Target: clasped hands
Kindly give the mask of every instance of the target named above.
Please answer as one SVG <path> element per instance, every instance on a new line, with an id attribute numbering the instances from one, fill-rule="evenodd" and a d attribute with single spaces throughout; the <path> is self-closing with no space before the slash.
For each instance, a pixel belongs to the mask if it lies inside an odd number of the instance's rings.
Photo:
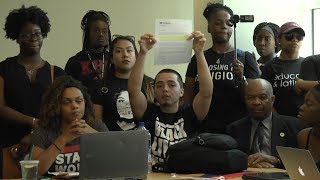
<path id="1" fill-rule="evenodd" d="M 67 142 L 69 142 L 79 137 L 80 137 L 81 134 L 97 132 L 97 131 L 87 124 L 85 120 L 81 119 L 75 119 L 75 120 L 71 122 L 63 132 L 62 135 L 66 141 Z"/>
<path id="2" fill-rule="evenodd" d="M 254 153 L 256 154 L 249 155 L 248 158 L 248 167 L 261 168 L 274 168 L 276 164 L 280 163 L 279 162 L 279 159 L 276 157 L 268 155 L 261 153 Z"/>

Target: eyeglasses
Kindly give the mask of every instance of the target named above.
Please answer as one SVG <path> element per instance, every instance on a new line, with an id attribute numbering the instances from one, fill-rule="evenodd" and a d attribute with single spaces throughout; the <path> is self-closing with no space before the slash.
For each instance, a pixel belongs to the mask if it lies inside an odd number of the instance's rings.
<path id="1" fill-rule="evenodd" d="M 122 39 L 133 40 L 131 41 L 135 42 L 135 37 L 130 35 L 116 35 L 118 34 L 112 36 L 112 41 L 114 41 L 116 39 Z"/>
<path id="2" fill-rule="evenodd" d="M 299 41 L 303 40 L 304 36 L 303 36 L 299 34 L 291 33 L 287 33 L 289 34 L 284 34 L 285 39 L 288 41 L 292 41 L 293 39 L 294 38 L 295 38 Z"/>
<path id="3" fill-rule="evenodd" d="M 43 37 L 43 36 L 42 32 L 36 32 L 34 33 L 21 33 L 19 34 L 19 38 L 23 40 L 30 40 L 32 38 L 36 38 L 36 40 L 42 39 Z"/>

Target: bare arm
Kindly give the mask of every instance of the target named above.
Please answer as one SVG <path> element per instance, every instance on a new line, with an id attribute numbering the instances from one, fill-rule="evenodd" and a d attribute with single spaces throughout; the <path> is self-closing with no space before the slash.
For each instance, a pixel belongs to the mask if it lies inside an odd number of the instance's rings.
<path id="1" fill-rule="evenodd" d="M 193 43 L 193 47 L 197 61 L 197 66 L 199 81 L 199 91 L 195 97 L 193 101 L 193 108 L 196 115 L 199 120 L 203 120 L 207 114 L 209 110 L 211 102 L 213 89 L 213 84 L 208 66 L 203 52 L 203 48 L 206 40 L 201 32 L 195 30 L 189 38 L 194 38 Z"/>
<path id="2" fill-rule="evenodd" d="M 295 89 L 296 87 L 296 91 L 298 94 L 302 94 L 301 93 L 309 91 L 309 90 L 318 84 L 320 83 L 317 81 L 310 81 L 297 78 L 296 80 Z"/>
<path id="3" fill-rule="evenodd" d="M 72 141 L 77 138 L 82 134 L 88 133 L 92 133 L 97 132 L 97 131 L 88 125 L 85 121 L 86 120 L 80 120 L 76 119 L 70 124 L 68 126 L 63 132 L 47 149 L 43 149 L 39 147 L 35 146 L 32 152 L 32 155 L 33 159 L 39 160 L 39 164 L 38 169 L 39 174 L 42 175 L 46 173 L 54 162 L 55 162 L 56 158 L 63 149 L 66 144 L 67 143 Z"/>
<path id="4" fill-rule="evenodd" d="M 98 104 L 93 104 L 93 107 L 95 119 L 99 120 L 103 120 L 103 106 L 102 106 Z"/>
<path id="5" fill-rule="evenodd" d="M 190 105 L 193 101 L 195 96 L 193 88 L 194 88 L 195 80 L 195 78 L 187 77 L 185 79 L 184 94 L 184 102 L 186 103 L 190 103 Z"/>
<path id="6" fill-rule="evenodd" d="M 0 75 L 0 116 L 4 118 L 2 119 L 7 119 L 11 121 L 15 121 L 15 122 L 23 124 L 28 124 L 31 128 L 34 124 L 35 126 L 38 120 L 37 118 L 35 122 L 33 122 L 33 117 L 26 115 L 7 106 L 4 94 L 4 80 Z"/>
<path id="7" fill-rule="evenodd" d="M 128 82 L 128 90 L 130 101 L 132 111 L 134 115 L 137 119 L 141 119 L 147 107 L 147 100 L 145 96 L 142 92 L 141 90 L 144 73 L 144 69 L 145 59 L 147 53 L 153 46 L 156 42 L 156 40 L 154 36 L 150 34 L 146 34 L 142 36 L 141 37 L 139 41 L 140 49 L 136 62 L 132 69 Z"/>

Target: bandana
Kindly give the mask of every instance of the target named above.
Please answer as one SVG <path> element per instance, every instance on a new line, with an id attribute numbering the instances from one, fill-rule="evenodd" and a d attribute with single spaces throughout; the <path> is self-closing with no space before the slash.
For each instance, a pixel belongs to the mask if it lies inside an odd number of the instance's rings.
<path id="1" fill-rule="evenodd" d="M 272 29 L 267 25 L 262 28 L 261 29 L 261 30 L 265 30 L 270 33 L 274 38 L 275 36 L 275 35 Z"/>

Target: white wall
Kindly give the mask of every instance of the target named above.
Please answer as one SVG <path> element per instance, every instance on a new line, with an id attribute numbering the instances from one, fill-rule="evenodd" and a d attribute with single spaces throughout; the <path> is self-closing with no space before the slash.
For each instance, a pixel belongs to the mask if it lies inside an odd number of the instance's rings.
<path id="1" fill-rule="evenodd" d="M 242 1 L 236 0 L 224 0 L 224 4 L 228 6 L 233 10 L 235 14 L 244 15 L 250 14 L 255 16 L 255 23 L 238 23 L 236 31 L 237 33 L 237 46 L 242 49 L 247 50 L 251 52 L 255 50 L 252 39 L 253 31 L 256 25 L 264 21 L 276 23 L 280 26 L 284 23 L 290 21 L 294 21 L 298 23 L 305 31 L 306 35 L 302 46 L 300 50 L 300 56 L 305 57 L 312 54 L 312 42 L 311 19 L 311 8 L 320 8 L 320 0 L 246 0 Z M 259 56 L 256 52 L 257 57 Z"/>
<path id="2" fill-rule="evenodd" d="M 19 51 L 18 45 L 15 42 L 5 38 L 5 33 L 3 29 L 6 18 L 11 9 L 20 8 L 23 3 L 27 6 L 36 5 L 47 12 L 50 20 L 52 29 L 48 36 L 44 41 L 42 52 L 42 57 L 51 63 L 64 68 L 67 59 L 82 49 L 82 32 L 80 28 L 80 22 L 84 14 L 91 9 L 104 11 L 111 17 L 111 28 L 112 34 L 134 35 L 138 39 L 143 33 L 155 33 L 155 19 L 160 18 L 185 19 L 189 19 L 193 20 L 193 0 L 40 0 L 1 0 L 0 11 L 0 62 L 7 57 L 17 55 Z M 146 65 L 146 73 L 152 77 L 165 66 L 153 66 L 154 52 L 152 50 L 147 58 L 149 59 Z M 175 68 L 184 77 L 187 65 L 186 63 L 181 65 L 170 65 L 170 68 Z"/>

